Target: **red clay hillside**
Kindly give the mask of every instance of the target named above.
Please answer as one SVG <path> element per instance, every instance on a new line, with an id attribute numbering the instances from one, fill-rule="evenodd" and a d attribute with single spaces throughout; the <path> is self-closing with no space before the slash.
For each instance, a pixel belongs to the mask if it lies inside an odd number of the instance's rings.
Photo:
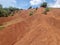
<path id="1" fill-rule="evenodd" d="M 14 16 L 4 17 L 0 17 L 0 24 L 1 24 L 0 28 L 3 28 L 1 29 L 0 30 L 0 45 L 60 45 L 60 9 L 56 8 L 51 8 L 47 13 L 46 15 L 44 11 L 45 11 L 45 8 L 38 8 L 36 9 L 31 9 L 25 10 L 21 10 L 16 13 L 15 11 Z"/>

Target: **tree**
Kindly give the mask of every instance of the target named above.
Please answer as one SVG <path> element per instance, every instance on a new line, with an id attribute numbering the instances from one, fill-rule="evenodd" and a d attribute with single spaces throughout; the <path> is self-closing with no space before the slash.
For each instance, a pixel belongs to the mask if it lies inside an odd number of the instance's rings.
<path id="1" fill-rule="evenodd" d="M 31 9 L 33 7 L 31 6 L 27 9 Z"/>
<path id="2" fill-rule="evenodd" d="M 0 9 L 2 9 L 3 8 L 1 4 L 0 5 Z"/>
<path id="3" fill-rule="evenodd" d="M 43 2 L 41 5 L 41 7 L 42 7 L 46 8 L 47 6 L 47 2 Z"/>
<path id="4" fill-rule="evenodd" d="M 8 8 L 10 12 L 14 12 L 20 9 L 14 7 L 10 7 Z"/>
<path id="5" fill-rule="evenodd" d="M 8 17 L 12 12 L 14 15 L 15 11 L 17 11 L 20 9 L 13 7 L 5 8 L 4 9 L 0 3 L 0 17 Z"/>

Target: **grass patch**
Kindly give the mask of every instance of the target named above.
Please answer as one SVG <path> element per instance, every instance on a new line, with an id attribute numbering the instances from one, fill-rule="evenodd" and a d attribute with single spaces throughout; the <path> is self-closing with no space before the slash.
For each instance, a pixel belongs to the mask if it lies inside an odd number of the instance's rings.
<path id="1" fill-rule="evenodd" d="M 0 30 L 2 30 L 4 27 L 5 26 L 0 26 Z"/>

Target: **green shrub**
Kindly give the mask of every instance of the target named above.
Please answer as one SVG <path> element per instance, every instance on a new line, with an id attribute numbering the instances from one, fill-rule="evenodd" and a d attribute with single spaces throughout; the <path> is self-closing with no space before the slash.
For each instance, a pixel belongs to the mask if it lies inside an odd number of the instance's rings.
<path id="1" fill-rule="evenodd" d="M 8 16 L 8 12 L 6 10 L 2 9 L 0 9 L 0 17 L 7 17 Z"/>
<path id="2" fill-rule="evenodd" d="M 49 8 L 45 8 L 45 11 L 42 13 L 46 15 L 48 11 L 49 13 L 50 9 Z"/>
<path id="3" fill-rule="evenodd" d="M 45 8 L 46 13 L 47 12 L 51 10 L 49 8 Z"/>
<path id="4" fill-rule="evenodd" d="M 33 14 L 32 10 L 29 14 L 31 17 Z"/>

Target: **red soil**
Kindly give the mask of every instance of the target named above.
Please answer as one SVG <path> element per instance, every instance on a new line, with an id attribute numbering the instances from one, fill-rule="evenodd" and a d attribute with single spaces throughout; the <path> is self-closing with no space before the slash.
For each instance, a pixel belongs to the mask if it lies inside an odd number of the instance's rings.
<path id="1" fill-rule="evenodd" d="M 15 14 L 15 16 L 12 17 L 8 17 L 8 18 L 2 18 L 2 20 L 1 20 L 1 18 L 0 19 L 1 24 L 3 22 L 4 23 L 4 22 L 10 22 L 11 20 L 15 20 L 16 18 L 22 18 L 24 20 L 20 21 L 21 19 L 19 19 L 20 22 L 18 22 L 16 24 L 9 25 L 2 30 L 0 31 L 0 45 L 60 45 L 60 31 L 59 31 L 60 30 L 60 15 L 59 14 L 60 14 L 60 9 L 51 9 L 48 13 L 47 15 L 42 14 L 43 11 L 45 10 L 43 8 L 39 8 L 37 11 L 35 10 L 35 11 L 32 16 L 29 16 L 29 13 L 31 10 L 24 10 L 20 12 L 20 11 L 17 14 Z M 7 20 L 6 20 L 7 19 Z M 3 21 L 2 21 L 3 20 Z"/>

